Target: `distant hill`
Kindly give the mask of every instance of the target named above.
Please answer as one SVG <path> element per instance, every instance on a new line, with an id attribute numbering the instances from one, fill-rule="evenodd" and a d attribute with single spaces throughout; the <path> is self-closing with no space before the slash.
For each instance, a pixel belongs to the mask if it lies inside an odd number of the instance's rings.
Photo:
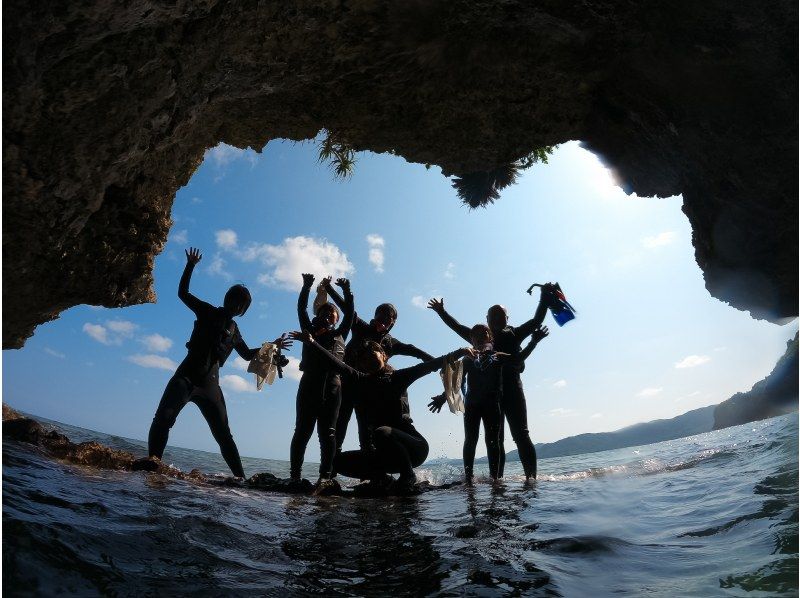
<path id="1" fill-rule="evenodd" d="M 798 409 L 798 335 L 787 343 L 787 350 L 767 377 L 755 384 L 750 391 L 737 394 L 718 405 L 714 413 L 714 430 L 784 414 Z"/>
<path id="2" fill-rule="evenodd" d="M 714 410 L 716 406 L 712 405 L 690 411 L 674 418 L 636 424 L 613 432 L 582 434 L 562 439 L 552 443 L 536 444 L 537 458 L 567 456 L 654 443 L 711 431 L 714 421 Z M 519 461 L 518 452 L 514 450 L 507 454 L 507 461 Z M 509 437 L 506 442 L 512 441 Z"/>
<path id="3" fill-rule="evenodd" d="M 693 410 L 673 418 L 636 424 L 613 432 L 580 434 L 550 443 L 536 444 L 537 456 L 541 458 L 567 456 L 648 444 L 684 437 L 780 415 L 798 410 L 798 334 L 794 339 L 788 342 L 786 351 L 768 376 L 754 385 L 750 391 L 737 394 L 721 403 Z M 518 451 L 514 450 L 506 455 L 507 461 L 519 461 Z M 483 464 L 488 460 L 484 457 L 475 461 Z M 446 460 L 453 464 L 460 464 L 461 460 Z M 507 436 L 506 445 L 513 444 L 513 440 Z"/>

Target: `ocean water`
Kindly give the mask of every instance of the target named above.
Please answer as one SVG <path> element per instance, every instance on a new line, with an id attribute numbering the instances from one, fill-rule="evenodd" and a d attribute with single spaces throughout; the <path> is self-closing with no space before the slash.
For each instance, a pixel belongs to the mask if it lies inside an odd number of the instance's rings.
<path id="1" fill-rule="evenodd" d="M 195 593 L 206 595 L 384 595 L 669 596 L 798 596 L 798 416 L 790 415 L 659 444 L 540 461 L 540 480 L 525 487 L 518 464 L 509 462 L 506 482 L 494 488 L 484 477 L 473 487 L 458 486 L 403 498 L 310 497 L 185 481 L 154 474 L 91 469 L 54 461 L 32 446 L 3 440 L 3 591 L 9 595 L 160 596 Z M 181 469 L 227 474 L 218 454 L 170 448 L 164 458 Z M 94 440 L 143 455 L 144 444 L 64 425 L 55 426 L 74 441 Z M 448 465 L 419 467 L 419 477 L 438 484 L 459 479 L 460 471 Z M 248 476 L 263 470 L 287 476 L 287 462 L 246 458 L 244 465 Z"/>

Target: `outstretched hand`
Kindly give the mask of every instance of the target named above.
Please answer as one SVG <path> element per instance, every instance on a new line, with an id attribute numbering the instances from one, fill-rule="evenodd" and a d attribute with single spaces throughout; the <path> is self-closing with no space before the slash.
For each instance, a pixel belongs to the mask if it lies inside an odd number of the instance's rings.
<path id="1" fill-rule="evenodd" d="M 310 331 L 304 331 L 293 331 L 288 333 L 288 337 L 293 340 L 296 340 L 303 343 L 309 343 L 313 341 L 313 337 Z"/>
<path id="2" fill-rule="evenodd" d="M 187 263 L 194 265 L 198 263 L 202 259 L 202 255 L 199 250 L 200 249 L 190 247 L 188 250 L 185 250 L 186 257 L 187 259 Z"/>
<path id="3" fill-rule="evenodd" d="M 443 299 L 437 299 L 433 298 L 428 301 L 427 307 L 435 312 L 440 315 L 445 311 Z"/>
<path id="4" fill-rule="evenodd" d="M 545 326 L 541 326 L 532 332 L 532 339 L 537 343 L 549 335 L 549 329 Z"/>
<path id="5" fill-rule="evenodd" d="M 308 287 L 310 288 L 313 284 L 315 278 L 313 274 L 307 273 L 303 273 L 302 275 L 303 283 L 304 287 Z"/>
<path id="6" fill-rule="evenodd" d="M 291 348 L 293 342 L 285 333 L 279 337 L 275 340 L 273 344 L 274 344 L 283 350 Z"/>
<path id="7" fill-rule="evenodd" d="M 331 277 L 330 275 L 325 277 L 321 280 L 320 285 L 322 289 L 327 291 L 330 287 L 331 286 L 332 276 Z"/>
<path id="8" fill-rule="evenodd" d="M 334 281 L 336 285 L 340 287 L 343 291 L 348 291 L 350 288 L 350 283 L 349 279 L 341 277 Z"/>
<path id="9" fill-rule="evenodd" d="M 446 401 L 444 393 L 433 397 L 432 398 L 428 405 L 429 410 L 433 413 L 439 413 Z"/>

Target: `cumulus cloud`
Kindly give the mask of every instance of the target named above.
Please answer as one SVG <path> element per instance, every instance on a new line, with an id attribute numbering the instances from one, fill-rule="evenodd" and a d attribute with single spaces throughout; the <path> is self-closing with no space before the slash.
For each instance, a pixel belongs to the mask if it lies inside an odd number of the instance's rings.
<path id="1" fill-rule="evenodd" d="M 66 355 L 63 353 L 54 350 L 48 347 L 44 347 L 44 352 L 50 355 L 61 359 L 65 359 Z"/>
<path id="2" fill-rule="evenodd" d="M 220 378 L 220 385 L 224 390 L 237 393 L 246 393 L 257 392 L 254 380 L 247 380 L 240 376 L 231 374 L 229 375 L 225 375 Z"/>
<path id="3" fill-rule="evenodd" d="M 369 234 L 366 238 L 369 248 L 369 262 L 373 265 L 376 272 L 380 273 L 384 273 L 384 256 L 385 242 L 384 238 L 376 234 Z"/>
<path id="4" fill-rule="evenodd" d="M 211 263 L 208 267 L 208 272 L 213 275 L 218 276 L 226 280 L 230 280 L 234 277 L 226 270 L 226 260 L 222 258 L 219 254 L 215 254 L 212 259 Z"/>
<path id="5" fill-rule="evenodd" d="M 641 241 L 643 247 L 647 249 L 653 249 L 668 245 L 674 242 L 677 236 L 675 232 L 671 231 L 665 231 L 653 236 L 644 237 Z"/>
<path id="6" fill-rule="evenodd" d="M 180 230 L 175 230 L 171 232 L 168 238 L 168 241 L 183 245 L 188 242 L 188 232 L 185 228 Z"/>
<path id="7" fill-rule="evenodd" d="M 416 307 L 421 308 L 426 308 L 427 302 L 424 297 L 420 295 L 416 295 L 411 298 L 411 304 Z"/>
<path id="8" fill-rule="evenodd" d="M 138 326 L 132 322 L 121 320 L 106 321 L 105 326 L 99 324 L 85 323 L 82 328 L 85 333 L 95 340 L 106 345 L 118 345 L 122 343 L 124 339 L 131 337 Z"/>
<path id="9" fill-rule="evenodd" d="M 258 275 L 259 282 L 266 285 L 293 291 L 299 291 L 302 285 L 301 274 L 307 272 L 315 274 L 318 280 L 330 274 L 334 279 L 349 276 L 356 270 L 346 255 L 335 245 L 325 240 L 302 236 L 285 238 L 280 245 L 263 244 L 250 246 L 239 254 L 244 261 L 258 260 L 270 270 Z"/>
<path id="10" fill-rule="evenodd" d="M 230 364 L 231 366 L 238 370 L 246 372 L 249 365 L 249 362 L 237 355 L 234 360 Z"/>
<path id="11" fill-rule="evenodd" d="M 152 354 L 137 354 L 127 357 L 128 361 L 145 368 L 152 368 L 172 371 L 177 368 L 177 364 L 173 361 L 165 356 Z"/>
<path id="12" fill-rule="evenodd" d="M 238 241 L 238 237 L 236 232 L 230 229 L 223 229 L 215 232 L 216 243 L 219 248 L 225 250 L 231 250 L 236 248 Z"/>
<path id="13" fill-rule="evenodd" d="M 712 359 L 708 356 L 702 355 L 689 355 L 680 361 L 675 363 L 674 367 L 677 369 L 682 369 L 696 367 L 707 363 Z"/>
<path id="14" fill-rule="evenodd" d="M 299 369 L 300 360 L 298 358 L 287 356 L 289 363 L 283 368 L 283 372 L 285 377 L 293 380 L 299 381 L 302 375 L 302 373 Z"/>
<path id="15" fill-rule="evenodd" d="M 559 381 L 554 382 L 552 386 L 555 388 L 563 388 L 567 386 L 567 384 L 566 380 L 562 379 L 558 380 Z"/>
<path id="16" fill-rule="evenodd" d="M 219 145 L 206 151 L 204 158 L 206 160 L 211 160 L 217 169 L 224 169 L 229 165 L 235 161 L 245 159 L 253 166 L 258 160 L 258 155 L 251 148 L 241 149 L 221 142 Z"/>
<path id="17" fill-rule="evenodd" d="M 444 272 L 444 277 L 447 279 L 454 279 L 455 277 L 455 265 L 453 262 L 449 262 L 446 267 L 445 271 Z"/>
<path id="18" fill-rule="evenodd" d="M 663 391 L 663 387 L 653 388 L 655 387 L 649 387 L 641 390 L 636 396 L 643 398 L 652 397 L 657 395 Z"/>
<path id="19" fill-rule="evenodd" d="M 173 344 L 173 340 L 156 333 L 155 334 L 143 336 L 139 339 L 142 344 L 144 344 L 148 351 L 155 352 L 165 352 L 170 349 Z"/>

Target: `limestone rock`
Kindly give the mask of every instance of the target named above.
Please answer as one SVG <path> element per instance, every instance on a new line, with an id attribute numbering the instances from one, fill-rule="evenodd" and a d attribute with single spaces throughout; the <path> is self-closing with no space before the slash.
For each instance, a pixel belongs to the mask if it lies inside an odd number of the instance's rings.
<path id="1" fill-rule="evenodd" d="M 797 3 L 790 0 L 635 2 L 608 0 L 570 2 L 495 0 L 216 1 L 173 2 L 88 0 L 78 3 L 10 1 L 4 3 L 3 152 L 3 347 L 19 348 L 37 325 L 78 304 L 120 306 L 153 301 L 152 262 L 166 242 L 175 191 L 187 182 L 208 148 L 220 142 L 259 149 L 274 138 L 309 139 L 323 127 L 336 132 L 359 150 L 392 151 L 414 162 L 439 165 L 446 176 L 488 170 L 521 157 L 534 148 L 579 139 L 615 168 L 625 189 L 643 196 L 684 194 L 684 210 L 692 224 L 696 257 L 712 295 L 773 322 L 797 314 L 798 265 L 797 144 Z"/>

